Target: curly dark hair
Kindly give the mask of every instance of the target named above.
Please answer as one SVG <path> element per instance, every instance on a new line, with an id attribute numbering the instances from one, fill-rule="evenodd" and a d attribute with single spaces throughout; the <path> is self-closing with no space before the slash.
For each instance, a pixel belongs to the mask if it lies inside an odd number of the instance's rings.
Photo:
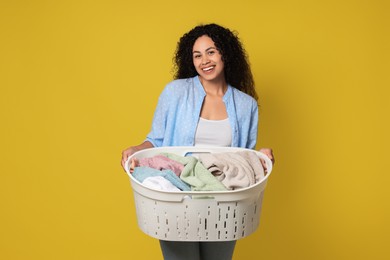
<path id="1" fill-rule="evenodd" d="M 193 55 L 192 51 L 195 41 L 200 37 L 206 35 L 214 41 L 216 47 L 221 54 L 224 65 L 224 73 L 227 83 L 245 93 L 251 96 L 257 100 L 258 98 L 254 85 L 254 82 L 247 55 L 236 33 L 228 29 L 216 24 L 206 24 L 197 26 L 182 36 L 177 44 L 177 46 L 173 60 L 174 66 L 174 79 L 181 79 L 197 76 L 198 74 L 193 64 Z"/>

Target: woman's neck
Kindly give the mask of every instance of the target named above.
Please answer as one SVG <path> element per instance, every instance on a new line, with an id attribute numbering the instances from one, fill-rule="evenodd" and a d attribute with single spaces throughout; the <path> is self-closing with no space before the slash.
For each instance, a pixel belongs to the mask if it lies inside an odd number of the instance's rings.
<path id="1" fill-rule="evenodd" d="M 224 78 L 220 79 L 216 79 L 211 81 L 209 80 L 204 80 L 203 78 L 199 77 L 199 79 L 206 93 L 206 94 L 214 96 L 223 96 L 225 93 L 227 89 L 227 84 L 225 79 Z"/>

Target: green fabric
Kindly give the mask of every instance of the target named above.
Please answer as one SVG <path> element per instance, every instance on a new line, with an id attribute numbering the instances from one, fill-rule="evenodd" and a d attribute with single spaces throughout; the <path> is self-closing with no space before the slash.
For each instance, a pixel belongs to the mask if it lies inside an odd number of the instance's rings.
<path id="1" fill-rule="evenodd" d="M 196 191 L 223 191 L 227 189 L 222 183 L 213 176 L 211 172 L 206 169 L 195 157 L 191 156 L 187 156 L 185 157 L 170 153 L 163 153 L 163 155 L 184 165 L 184 168 L 180 176 L 180 179 L 187 183 L 191 186 L 191 190 Z"/>

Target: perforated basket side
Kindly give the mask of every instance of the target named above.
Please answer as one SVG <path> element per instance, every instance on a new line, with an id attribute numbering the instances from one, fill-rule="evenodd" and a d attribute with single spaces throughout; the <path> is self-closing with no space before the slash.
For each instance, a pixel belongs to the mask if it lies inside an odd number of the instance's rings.
<path id="1" fill-rule="evenodd" d="M 186 198 L 181 202 L 176 202 L 156 200 L 148 198 L 136 192 L 135 191 L 134 196 L 136 206 L 138 225 L 143 232 L 148 235 L 158 239 L 174 241 L 221 241 L 236 240 L 247 236 L 256 230 L 259 224 L 263 194 L 262 192 L 244 200 L 238 201 L 229 201 L 219 202 L 212 198 Z"/>

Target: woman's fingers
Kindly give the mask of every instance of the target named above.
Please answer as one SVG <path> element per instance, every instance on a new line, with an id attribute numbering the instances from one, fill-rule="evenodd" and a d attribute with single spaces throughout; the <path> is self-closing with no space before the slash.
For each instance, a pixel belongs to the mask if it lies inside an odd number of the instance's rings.
<path id="1" fill-rule="evenodd" d="M 124 170 L 125 168 L 125 164 L 128 158 L 133 152 L 133 147 L 130 147 L 128 148 L 122 152 L 122 157 L 121 164 Z"/>
<path id="2" fill-rule="evenodd" d="M 264 159 L 260 159 L 260 161 L 264 170 L 265 173 L 268 173 L 267 167 L 266 163 Z"/>
<path id="3" fill-rule="evenodd" d="M 259 151 L 263 153 L 271 160 L 274 165 L 275 161 L 275 160 L 272 149 L 268 148 L 261 148 Z"/>

